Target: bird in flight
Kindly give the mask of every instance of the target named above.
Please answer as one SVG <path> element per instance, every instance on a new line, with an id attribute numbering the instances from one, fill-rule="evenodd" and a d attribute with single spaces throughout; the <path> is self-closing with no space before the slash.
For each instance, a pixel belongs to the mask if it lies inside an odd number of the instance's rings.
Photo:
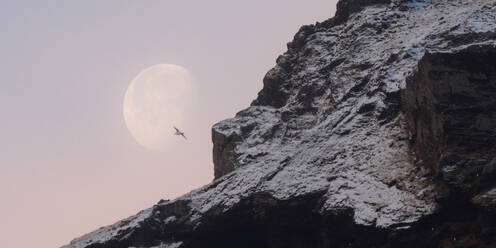
<path id="1" fill-rule="evenodd" d="M 186 136 L 185 136 L 184 132 L 181 132 L 178 128 L 174 127 L 174 128 L 176 131 L 174 135 L 178 135 L 183 137 L 183 138 L 187 140 Z"/>

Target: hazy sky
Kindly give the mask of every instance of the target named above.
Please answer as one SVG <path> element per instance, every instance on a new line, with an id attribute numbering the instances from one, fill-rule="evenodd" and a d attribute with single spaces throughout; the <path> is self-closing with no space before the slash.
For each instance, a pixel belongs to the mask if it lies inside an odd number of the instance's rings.
<path id="1" fill-rule="evenodd" d="M 286 50 L 286 46 L 300 26 L 329 18 L 335 13 L 336 0 L 256 0 L 244 1 L 222 0 L 196 1 L 120 0 L 50 1 L 13 1 L 3 1 L 0 10 L 0 232 L 0 246 L 16 248 L 54 248 L 67 243 L 73 238 L 133 214 L 152 205 L 162 198 L 172 199 L 213 180 L 211 125 L 223 119 L 228 118 L 249 105 L 261 88 L 263 75 L 274 65 L 276 57 Z M 124 122 L 122 111 L 123 98 L 129 84 L 140 71 L 153 65 L 165 63 L 182 65 L 196 77 L 194 111 L 184 114 L 188 124 L 182 127 L 190 139 L 186 142 L 170 133 L 176 143 L 173 147 L 159 151 L 151 151 L 142 147 L 133 139 Z"/>

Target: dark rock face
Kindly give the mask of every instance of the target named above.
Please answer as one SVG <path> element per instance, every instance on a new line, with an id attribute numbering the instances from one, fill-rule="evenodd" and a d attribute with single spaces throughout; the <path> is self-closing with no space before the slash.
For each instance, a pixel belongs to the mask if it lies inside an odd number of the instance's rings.
<path id="1" fill-rule="evenodd" d="M 229 135 L 223 135 L 213 129 L 212 134 L 212 141 L 216 144 L 213 149 L 213 158 L 215 166 L 214 170 L 214 174 L 215 178 L 219 178 L 223 175 L 227 174 L 235 169 L 234 161 L 236 161 L 236 154 L 234 153 L 235 143 L 242 140 L 240 136 L 236 133 L 232 133 Z"/>
<path id="2" fill-rule="evenodd" d="M 215 181 L 176 200 L 164 201 L 127 219 L 74 240 L 66 248 L 153 247 L 448 247 L 496 247 L 496 2 L 492 0 L 340 0 L 336 17 L 315 25 L 303 26 L 288 45 L 288 51 L 277 59 L 277 65 L 264 77 L 264 86 L 250 107 L 238 113 L 234 118 L 222 121 L 211 128 L 214 147 Z"/>
<path id="3" fill-rule="evenodd" d="M 495 164 L 496 153 L 496 52 L 493 45 L 486 46 L 474 45 L 454 53 L 444 53 L 426 54 L 419 64 L 419 70 L 410 80 L 405 91 L 406 112 L 412 126 L 415 151 L 419 160 L 419 163 L 432 169 L 435 174 L 440 176 L 460 194 L 467 194 L 471 196 L 494 185 L 496 174 Z"/>
<path id="4" fill-rule="evenodd" d="M 346 1 L 339 1 L 337 5 L 337 11 L 334 18 L 333 19 L 334 25 L 339 24 L 346 21 L 350 15 L 359 11 L 368 6 L 378 4 L 388 4 L 392 2 L 391 0 L 350 0 Z"/>

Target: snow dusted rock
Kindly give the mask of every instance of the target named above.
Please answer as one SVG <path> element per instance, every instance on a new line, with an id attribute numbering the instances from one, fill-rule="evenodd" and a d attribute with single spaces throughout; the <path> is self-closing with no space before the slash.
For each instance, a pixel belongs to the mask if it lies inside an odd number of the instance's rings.
<path id="1" fill-rule="evenodd" d="M 264 86 L 250 107 L 238 113 L 234 118 L 222 121 L 212 128 L 216 181 L 173 201 L 163 201 L 137 215 L 74 240 L 65 248 L 151 247 L 496 247 L 495 187 L 496 179 L 496 0 L 340 0 L 336 17 L 321 23 L 302 27 L 288 47 L 288 51 L 277 59 L 277 64 L 263 79 Z"/>

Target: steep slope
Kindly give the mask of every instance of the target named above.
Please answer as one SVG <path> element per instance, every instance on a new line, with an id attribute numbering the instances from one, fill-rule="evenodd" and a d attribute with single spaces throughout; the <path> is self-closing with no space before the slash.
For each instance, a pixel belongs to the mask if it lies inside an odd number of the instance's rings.
<path id="1" fill-rule="evenodd" d="M 355 0 L 341 0 L 335 17 L 324 22 L 302 27 L 288 47 L 288 51 L 277 59 L 277 65 L 264 77 L 264 87 L 249 108 L 238 113 L 234 118 L 222 121 L 212 128 L 216 181 L 173 201 L 164 201 L 127 219 L 74 240 L 66 248 L 149 247 L 496 247 L 496 0 L 425 0 L 421 1 Z"/>

